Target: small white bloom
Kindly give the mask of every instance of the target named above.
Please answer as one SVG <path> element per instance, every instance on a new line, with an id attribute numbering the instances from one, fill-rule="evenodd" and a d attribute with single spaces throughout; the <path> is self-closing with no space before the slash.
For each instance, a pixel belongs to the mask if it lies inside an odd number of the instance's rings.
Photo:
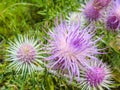
<path id="1" fill-rule="evenodd" d="M 41 54 L 45 53 L 44 52 L 44 50 L 43 52 L 41 47 L 40 49 L 40 43 L 36 42 L 38 41 L 33 38 L 29 38 L 26 34 L 26 36 L 21 36 L 23 35 L 19 36 L 18 35 L 18 39 L 15 39 L 13 43 L 11 40 L 9 44 L 10 46 L 8 50 L 7 49 L 8 55 L 8 59 L 6 60 L 11 61 L 10 66 L 9 64 L 9 68 L 13 68 L 17 71 L 15 72 L 22 72 L 22 76 L 24 73 L 28 73 L 26 72 L 30 73 L 34 71 L 38 68 L 39 65 L 39 68 L 41 64 L 42 64 L 44 63 L 40 60 L 44 58 Z"/>

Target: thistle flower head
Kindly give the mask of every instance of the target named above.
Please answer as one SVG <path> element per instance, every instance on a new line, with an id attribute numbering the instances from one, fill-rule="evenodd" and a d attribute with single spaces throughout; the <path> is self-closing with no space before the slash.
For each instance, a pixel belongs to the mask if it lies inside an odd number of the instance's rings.
<path id="1" fill-rule="evenodd" d="M 91 21 L 95 21 L 98 20 L 101 15 L 99 10 L 93 5 L 93 1 L 91 1 L 87 3 L 85 7 L 84 12 L 83 12 L 86 18 L 87 19 Z"/>
<path id="2" fill-rule="evenodd" d="M 100 10 L 103 9 L 103 8 L 108 6 L 111 1 L 112 0 L 95 0 L 93 1 L 93 5 L 96 9 Z"/>
<path id="3" fill-rule="evenodd" d="M 93 67 L 93 69 L 92 70 L 88 70 L 86 73 L 86 75 L 87 83 L 88 81 L 91 86 L 95 86 L 95 87 L 100 84 L 103 80 L 105 76 L 105 70 L 104 72 L 103 68 L 97 67 Z"/>
<path id="4" fill-rule="evenodd" d="M 35 48 L 31 45 L 27 43 L 23 43 L 20 47 L 17 52 L 17 58 L 20 58 L 18 59 L 24 62 L 30 62 L 34 60 L 35 60 L 36 52 Z"/>
<path id="5" fill-rule="evenodd" d="M 110 30 L 116 30 L 117 31 L 120 27 L 120 1 L 119 0 L 115 0 L 117 1 L 114 1 L 112 8 L 114 9 L 111 10 L 110 8 L 106 22 L 107 29 Z"/>
<path id="6" fill-rule="evenodd" d="M 41 54 L 44 52 L 40 50 L 43 50 L 40 48 L 40 44 L 36 41 L 38 40 L 34 40 L 34 38 L 30 38 L 26 35 L 27 36 L 18 36 L 18 39 L 15 39 L 13 43 L 12 41 L 8 44 L 10 44 L 10 46 L 8 50 L 7 49 L 8 53 L 8 57 L 9 56 L 8 60 L 12 62 L 10 63 L 9 67 L 11 68 L 13 68 L 18 72 L 22 72 L 22 76 L 24 73 L 28 73 L 26 72 L 30 73 L 36 70 L 37 69 L 39 64 L 43 64 L 41 60 L 40 59 L 40 58 L 44 58 L 39 54 Z"/>
<path id="7" fill-rule="evenodd" d="M 105 88 L 109 89 L 109 85 L 112 84 L 111 77 L 111 73 L 109 67 L 105 64 L 100 61 L 93 61 L 95 60 L 91 61 L 93 60 L 89 61 L 89 64 L 91 68 L 88 68 L 84 69 L 83 73 L 82 71 L 82 77 L 81 86 L 83 87 L 82 90 L 93 90 L 93 88 L 96 90 L 102 90 L 100 89 L 104 90 L 102 89 Z"/>
<path id="8" fill-rule="evenodd" d="M 114 16 L 109 16 L 107 19 L 106 25 L 107 23 L 107 28 L 108 30 L 112 29 L 113 30 L 117 30 L 119 28 L 120 22 L 119 20 L 116 16 L 112 15 Z"/>
<path id="9" fill-rule="evenodd" d="M 75 76 L 79 77 L 80 72 L 79 71 L 80 65 L 84 63 L 81 62 L 84 62 L 87 58 L 98 59 L 93 55 L 97 55 L 99 53 L 96 45 L 96 41 L 93 40 L 94 32 L 93 27 L 89 27 L 89 26 L 84 29 L 81 30 L 80 28 L 80 24 L 75 24 L 69 25 L 68 23 L 60 21 L 62 22 L 60 24 L 55 26 L 54 31 L 50 31 L 49 36 L 50 34 L 49 46 L 48 50 L 50 51 L 50 57 L 48 58 L 49 62 L 48 65 L 53 69 L 60 70 L 60 73 L 64 74 L 68 74 L 70 77 L 71 78 Z"/>
<path id="10" fill-rule="evenodd" d="M 96 21 L 100 20 L 101 21 L 102 20 L 104 16 L 104 12 L 102 11 L 107 10 L 103 8 L 107 8 L 111 1 L 112 0 L 91 0 L 88 2 L 86 2 L 86 6 L 84 6 L 84 8 L 83 12 L 87 20 L 88 19 L 90 21 Z"/>

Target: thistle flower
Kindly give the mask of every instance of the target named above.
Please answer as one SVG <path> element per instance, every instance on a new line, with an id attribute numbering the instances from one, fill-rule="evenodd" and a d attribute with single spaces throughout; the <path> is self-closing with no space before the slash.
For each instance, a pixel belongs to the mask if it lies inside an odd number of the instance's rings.
<path id="1" fill-rule="evenodd" d="M 118 30 L 120 25 L 120 20 L 114 15 L 112 15 L 108 17 L 107 20 L 106 25 L 107 23 L 107 29 L 110 30 Z"/>
<path id="2" fill-rule="evenodd" d="M 103 88 L 109 89 L 110 84 L 112 84 L 111 77 L 112 76 L 111 73 L 110 68 L 105 64 L 100 61 L 96 60 L 97 61 L 91 60 L 88 61 L 90 68 L 87 68 L 83 70 L 82 68 L 81 75 L 81 83 L 80 84 L 82 88 L 82 90 L 105 90 Z"/>
<path id="3" fill-rule="evenodd" d="M 90 21 L 95 21 L 99 19 L 101 15 L 99 10 L 93 5 L 93 0 L 92 0 L 88 2 L 85 7 L 83 12 L 87 20 L 88 19 Z"/>
<path id="4" fill-rule="evenodd" d="M 49 41 L 48 48 L 47 47 L 49 54 L 50 52 L 50 57 L 48 59 L 48 65 L 51 69 L 59 71 L 59 73 L 65 75 L 67 74 L 70 78 L 71 79 L 75 76 L 79 77 L 80 75 L 79 69 L 81 65 L 82 64 L 83 64 L 85 60 L 90 58 L 93 59 L 98 59 L 94 56 L 98 54 L 99 54 L 96 43 L 99 40 L 93 40 L 94 32 L 94 28 L 89 26 L 84 29 L 80 30 L 80 24 L 75 24 L 69 25 L 68 23 L 64 22 L 63 23 L 61 19 L 61 23 L 59 24 L 60 25 L 56 24 L 54 30 L 50 30 L 50 34 L 49 32 L 50 37 Z"/>
<path id="5" fill-rule="evenodd" d="M 8 53 L 8 57 L 9 55 L 8 61 L 12 61 L 11 62 L 9 66 L 9 68 L 12 68 L 16 70 L 16 72 L 22 72 L 22 75 L 28 72 L 28 73 L 32 73 L 34 71 L 39 67 L 37 66 L 44 63 L 39 59 L 41 58 L 45 58 L 39 54 L 43 54 L 45 52 L 41 51 L 42 49 L 41 47 L 40 49 L 40 44 L 36 41 L 38 40 L 34 40 L 34 38 L 28 38 L 28 36 L 22 36 L 22 35 L 18 37 L 18 39 L 15 39 L 13 43 L 12 41 L 8 44 L 10 44 L 10 46 L 8 50 L 7 49 Z"/>
<path id="6" fill-rule="evenodd" d="M 93 0 L 93 5 L 96 9 L 100 10 L 107 7 L 111 1 L 112 0 Z"/>
<path id="7" fill-rule="evenodd" d="M 120 0 L 116 0 L 116 2 L 115 0 L 112 7 L 113 9 L 112 10 L 110 9 L 108 13 L 108 16 L 106 21 L 106 25 L 108 30 L 113 30 L 118 31 L 116 30 L 120 29 Z"/>
<path id="8" fill-rule="evenodd" d="M 101 21 L 102 20 L 104 16 L 104 12 L 106 8 L 107 8 L 111 1 L 112 0 L 90 0 L 88 3 L 87 1 L 85 7 L 84 5 L 84 10 L 82 10 L 84 15 L 85 15 L 85 18 L 89 20 L 88 21 L 92 22 L 90 21 L 96 21 L 100 20 Z"/>

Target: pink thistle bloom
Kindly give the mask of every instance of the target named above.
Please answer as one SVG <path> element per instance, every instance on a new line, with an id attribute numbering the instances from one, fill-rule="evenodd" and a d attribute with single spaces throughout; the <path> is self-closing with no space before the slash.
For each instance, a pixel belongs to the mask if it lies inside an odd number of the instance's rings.
<path id="1" fill-rule="evenodd" d="M 80 28 L 80 24 L 71 24 L 69 25 L 68 23 L 60 21 L 62 22 L 58 25 L 59 24 L 56 24 L 54 29 L 49 31 L 50 39 L 47 41 L 49 41 L 48 48 L 47 47 L 49 54 L 50 52 L 50 57 L 48 59 L 48 65 L 51 69 L 59 71 L 61 73 L 66 75 L 66 74 L 71 78 L 75 76 L 80 77 L 80 72 L 79 70 L 81 66 L 81 64 L 84 64 L 84 60 L 92 58 L 91 59 L 97 60 L 97 57 L 96 59 L 95 55 L 100 54 L 96 44 L 98 40 L 94 40 L 93 38 L 94 34 L 94 28 L 91 26 L 90 28 L 89 26 L 83 29 Z"/>
<path id="2" fill-rule="evenodd" d="M 17 58 L 20 58 L 18 59 L 24 62 L 32 62 L 34 59 L 35 61 L 36 51 L 33 46 L 27 43 L 23 43 L 20 47 L 17 52 Z"/>
<path id="3" fill-rule="evenodd" d="M 111 30 L 118 30 L 120 25 L 120 22 L 116 16 L 112 15 L 113 16 L 109 16 L 107 19 L 107 23 L 106 21 L 107 27 L 108 31 L 109 30 L 113 29 Z"/>
<path id="4" fill-rule="evenodd" d="M 34 38 L 28 38 L 28 36 L 18 36 L 18 39 L 15 39 L 13 43 L 12 41 L 8 44 L 10 44 L 10 46 L 8 50 L 7 49 L 8 53 L 8 61 L 12 61 L 11 62 L 9 66 L 9 68 L 13 68 L 14 69 L 18 72 L 22 72 L 22 76 L 23 75 L 28 72 L 29 73 L 30 73 L 38 69 L 38 64 L 40 68 L 40 64 L 44 64 L 43 63 L 40 59 L 41 59 L 45 58 L 41 55 L 42 53 L 43 55 L 44 51 L 43 52 L 41 47 L 40 49 L 40 44 L 36 41 L 38 40 L 34 40 Z"/>
<path id="5" fill-rule="evenodd" d="M 86 19 L 88 19 L 91 23 L 91 21 L 95 21 L 102 20 L 104 16 L 104 12 L 103 12 L 109 5 L 111 1 L 112 0 L 91 0 L 88 2 L 86 2 L 86 6 L 84 6 L 84 10 L 82 10 L 84 14 Z"/>
<path id="6" fill-rule="evenodd" d="M 111 1 L 112 0 L 93 0 L 93 5 L 95 8 L 99 10 L 107 7 Z"/>
<path id="7" fill-rule="evenodd" d="M 90 21 L 95 21 L 99 19 L 101 15 L 99 10 L 97 9 L 96 8 L 93 4 L 93 1 L 91 0 L 91 1 L 87 3 L 83 12 L 87 20 L 88 19 Z"/>
<path id="8" fill-rule="evenodd" d="M 88 61 L 90 68 L 85 68 L 85 66 L 83 70 L 82 68 L 81 75 L 81 80 L 80 84 L 82 88 L 82 90 L 94 90 L 92 89 L 97 90 L 104 90 L 104 88 L 111 89 L 109 88 L 112 83 L 111 79 L 112 75 L 110 70 L 108 66 L 100 61 L 96 60 L 97 61 L 91 60 Z"/>
<path id="9" fill-rule="evenodd" d="M 112 30 L 116 31 L 120 29 L 120 0 L 115 0 L 117 1 L 114 1 L 112 8 L 112 10 L 109 10 L 108 16 L 106 21 L 106 25 L 108 30 Z"/>

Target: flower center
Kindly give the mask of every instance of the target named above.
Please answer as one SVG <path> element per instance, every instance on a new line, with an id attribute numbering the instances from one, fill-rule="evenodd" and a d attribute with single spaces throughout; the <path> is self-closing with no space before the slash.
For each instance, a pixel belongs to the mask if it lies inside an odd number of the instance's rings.
<path id="1" fill-rule="evenodd" d="M 105 76 L 105 73 L 103 69 L 102 68 L 98 68 L 97 67 L 93 68 L 93 70 L 89 70 L 86 74 L 86 75 L 87 80 L 91 86 L 96 86 L 102 83 L 103 80 Z"/>
<path id="2" fill-rule="evenodd" d="M 23 43 L 19 49 L 18 48 L 17 57 L 18 59 L 23 61 L 26 62 L 33 61 L 35 59 L 36 53 L 36 52 L 33 46 L 25 43 L 24 44 Z"/>

